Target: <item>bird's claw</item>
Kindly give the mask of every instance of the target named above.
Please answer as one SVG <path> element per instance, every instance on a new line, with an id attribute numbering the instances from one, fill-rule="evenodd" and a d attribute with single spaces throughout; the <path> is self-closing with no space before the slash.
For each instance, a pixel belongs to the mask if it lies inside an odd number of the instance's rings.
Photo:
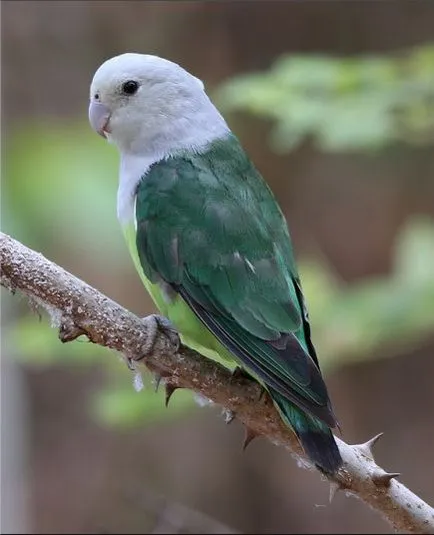
<path id="1" fill-rule="evenodd" d="M 158 325 L 159 330 L 168 338 L 175 351 L 179 350 L 180 343 L 180 339 L 179 334 L 175 327 L 170 320 L 163 316 L 154 314 L 153 316 Z"/>
<path id="2" fill-rule="evenodd" d="M 164 334 L 169 340 L 175 351 L 179 350 L 180 342 L 179 334 L 171 322 L 163 316 L 155 314 L 152 314 L 141 319 L 146 326 L 148 331 L 147 342 L 143 350 L 143 355 L 145 356 L 151 352 L 153 348 L 159 332 Z"/>

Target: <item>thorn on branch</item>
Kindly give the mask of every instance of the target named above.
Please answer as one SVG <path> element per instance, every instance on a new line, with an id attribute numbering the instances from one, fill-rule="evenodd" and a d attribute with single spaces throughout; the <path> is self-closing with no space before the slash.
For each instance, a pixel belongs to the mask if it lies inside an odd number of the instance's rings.
<path id="1" fill-rule="evenodd" d="M 341 488 L 340 484 L 336 482 L 330 482 L 329 499 L 329 503 L 332 503 L 332 501 L 334 498 L 338 490 L 342 489 Z"/>
<path id="2" fill-rule="evenodd" d="M 373 447 L 377 442 L 383 435 L 385 433 L 379 433 L 366 442 L 362 444 L 358 444 L 353 446 L 355 448 L 365 456 L 369 458 L 374 461 Z"/>
<path id="3" fill-rule="evenodd" d="M 174 385 L 170 383 L 166 383 L 165 386 L 165 406 L 168 407 L 169 402 L 175 390 L 182 387 L 177 386 L 174 386 Z"/>
<path id="4" fill-rule="evenodd" d="M 402 474 L 398 473 L 389 473 L 379 468 L 380 469 L 376 470 L 372 476 L 372 480 L 376 486 L 383 487 L 388 487 L 390 484 L 391 480 L 400 476 Z"/>
<path id="5" fill-rule="evenodd" d="M 160 385 L 165 384 L 166 379 L 171 376 L 171 374 L 160 370 L 161 371 L 157 371 L 153 372 L 154 376 L 155 393 L 157 393 L 159 389 Z"/>
<path id="6" fill-rule="evenodd" d="M 254 439 L 259 436 L 260 436 L 259 433 L 258 433 L 247 426 L 245 426 L 245 436 L 242 447 L 243 451 L 245 451 L 247 447 L 252 441 Z"/>
<path id="7" fill-rule="evenodd" d="M 161 382 L 162 378 L 161 374 L 157 373 L 155 373 L 154 376 L 155 389 L 155 393 L 157 393 Z"/>
<path id="8" fill-rule="evenodd" d="M 87 335 L 86 331 L 79 327 L 75 325 L 71 318 L 63 318 L 61 324 L 59 328 L 59 337 L 60 341 L 64 343 L 73 341 L 77 338 L 82 335 Z"/>

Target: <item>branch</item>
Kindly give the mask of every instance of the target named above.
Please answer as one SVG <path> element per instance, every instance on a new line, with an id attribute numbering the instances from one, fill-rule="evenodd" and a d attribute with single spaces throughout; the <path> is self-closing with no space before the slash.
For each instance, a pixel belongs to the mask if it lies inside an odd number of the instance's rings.
<path id="1" fill-rule="evenodd" d="M 284 425 L 268 396 L 260 396 L 260 387 L 258 383 L 241 376 L 232 377 L 229 370 L 182 345 L 177 349 L 164 333 L 152 333 L 150 325 L 66 271 L 7 235 L 0 233 L 1 268 L 0 273 L 0 283 L 11 291 L 20 290 L 31 300 L 44 307 L 58 323 L 60 340 L 67 342 L 84 333 L 92 342 L 121 352 L 130 364 L 145 365 L 154 373 L 165 378 L 171 388 L 182 387 L 194 390 L 234 414 L 246 427 L 251 435 L 263 435 L 275 444 L 285 446 L 306 466 L 311 466 L 293 433 Z M 345 466 L 330 479 L 331 489 L 330 499 L 340 489 L 359 498 L 376 510 L 398 531 L 412 533 L 434 533 L 434 509 L 395 479 L 399 474 L 387 473 L 374 462 L 372 448 L 379 436 L 364 444 L 351 446 L 336 438 Z"/>

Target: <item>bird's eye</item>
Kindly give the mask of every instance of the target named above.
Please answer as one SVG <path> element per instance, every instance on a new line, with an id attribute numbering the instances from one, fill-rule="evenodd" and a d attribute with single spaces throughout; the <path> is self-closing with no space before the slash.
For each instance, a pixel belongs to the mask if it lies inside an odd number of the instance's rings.
<path id="1" fill-rule="evenodd" d="M 139 86 L 138 82 L 131 80 L 127 81 L 122 84 L 122 91 L 123 93 L 128 95 L 132 95 L 136 93 L 139 87 Z"/>
<path id="2" fill-rule="evenodd" d="M 94 98 L 95 100 L 99 100 L 100 98 L 99 93 L 95 93 Z"/>

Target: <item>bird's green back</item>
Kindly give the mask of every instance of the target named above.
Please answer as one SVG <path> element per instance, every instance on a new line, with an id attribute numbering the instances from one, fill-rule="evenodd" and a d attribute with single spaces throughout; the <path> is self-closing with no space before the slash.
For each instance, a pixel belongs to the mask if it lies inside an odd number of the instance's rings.
<path id="1" fill-rule="evenodd" d="M 166 293 L 180 296 L 213 334 L 244 366 L 271 388 L 330 425 L 335 423 L 310 337 L 309 327 L 286 222 L 270 190 L 241 147 L 233 134 L 214 142 L 202 153 L 184 151 L 155 163 L 144 176 L 138 186 L 136 198 L 136 246 L 143 273 L 150 282 L 166 289 Z"/>

